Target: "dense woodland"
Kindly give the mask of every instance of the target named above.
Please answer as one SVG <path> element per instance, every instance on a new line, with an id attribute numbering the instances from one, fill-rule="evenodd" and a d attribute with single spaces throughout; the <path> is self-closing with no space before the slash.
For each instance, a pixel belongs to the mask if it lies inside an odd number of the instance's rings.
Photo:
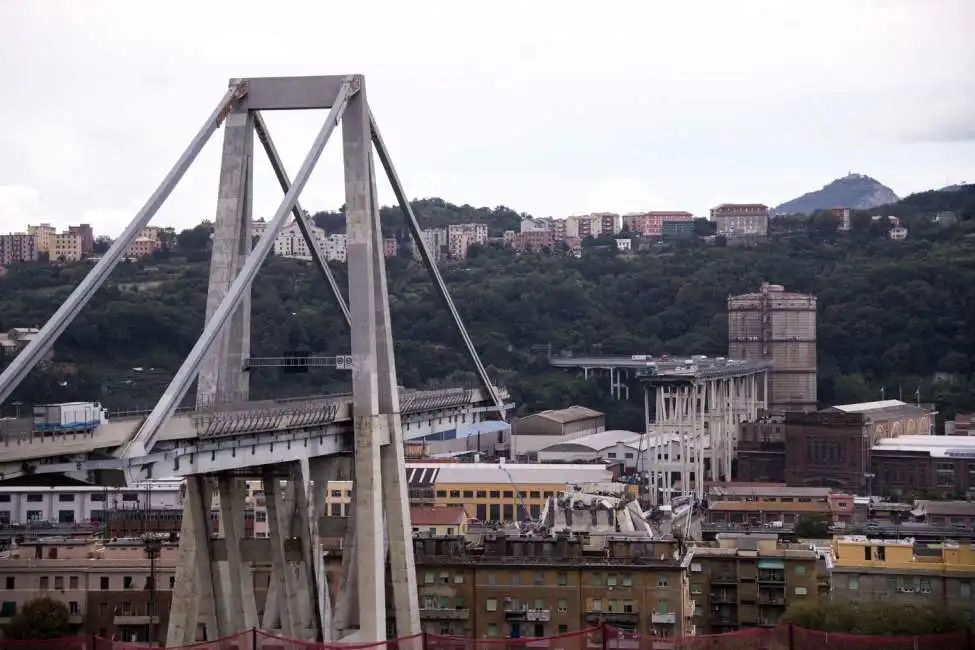
<path id="1" fill-rule="evenodd" d="M 819 396 L 823 404 L 844 403 L 903 395 L 909 401 L 919 387 L 922 400 L 937 402 L 946 414 L 975 408 L 975 186 L 960 191 L 922 193 L 890 206 L 854 215 L 852 233 L 838 233 L 836 220 L 827 213 L 775 219 L 773 239 L 755 247 L 735 247 L 713 237 L 655 246 L 630 256 L 617 253 L 611 241 L 589 240 L 578 260 L 559 251 L 522 255 L 493 246 L 472 248 L 468 261 L 443 264 L 443 275 L 486 365 L 511 391 L 520 408 L 528 411 L 580 403 L 608 410 L 611 426 L 640 427 L 643 398 L 634 390 L 631 402 L 611 403 L 605 380 L 585 382 L 580 373 L 552 370 L 547 363 L 547 352 L 653 353 L 722 355 L 727 353 L 726 297 L 771 282 L 819 297 Z M 123 264 L 58 342 L 53 362 L 32 374 L 8 404 L 97 398 L 113 409 L 152 405 L 202 329 L 208 268 L 209 225 L 178 234 L 174 252 L 165 251 L 145 262 Z M 336 355 L 348 350 L 348 333 L 323 282 L 310 263 L 272 257 L 258 277 L 253 290 L 252 356 L 278 356 L 294 350 Z M 474 384 L 473 366 L 423 267 L 405 256 L 388 260 L 387 269 L 400 384 L 412 387 Z M 72 265 L 32 264 L 10 266 L 0 281 L 0 330 L 43 324 L 91 266 L 81 263 Z M 315 370 L 303 375 L 267 369 L 252 372 L 253 394 L 262 397 L 347 389 L 349 377 L 336 370 Z M 415 203 L 423 226 L 475 221 L 487 222 L 493 236 L 518 225 L 520 214 L 506 208 L 477 209 L 433 199 Z M 885 225 L 870 221 L 870 213 L 898 216 L 911 232 L 906 242 L 885 240 Z M 383 221 L 386 233 L 404 238 L 402 214 L 386 208 Z M 930 216 L 942 210 L 956 210 L 962 221 L 949 227 L 935 224 Z M 334 230 L 341 222 L 341 213 L 319 213 L 318 223 Z M 334 264 L 335 273 L 344 287 L 345 265 Z"/>

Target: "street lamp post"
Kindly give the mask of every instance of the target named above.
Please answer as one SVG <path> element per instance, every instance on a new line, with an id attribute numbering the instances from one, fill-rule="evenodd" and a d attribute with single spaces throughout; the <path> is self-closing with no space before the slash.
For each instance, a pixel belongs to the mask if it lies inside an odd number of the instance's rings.
<path id="1" fill-rule="evenodd" d="M 156 561 L 161 555 L 162 542 L 157 536 L 152 533 L 146 532 L 143 538 L 143 544 L 145 553 L 150 562 L 149 589 L 149 598 L 147 610 L 148 617 L 147 634 L 147 643 L 151 645 L 155 642 L 156 592 Z"/>

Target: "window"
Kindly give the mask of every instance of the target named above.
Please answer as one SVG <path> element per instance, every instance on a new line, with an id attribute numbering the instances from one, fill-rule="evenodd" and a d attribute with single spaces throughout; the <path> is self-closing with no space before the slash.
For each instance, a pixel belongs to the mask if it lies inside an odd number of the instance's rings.
<path id="1" fill-rule="evenodd" d="M 803 576 L 807 574 L 807 568 L 805 565 L 797 564 L 794 570 L 796 575 L 799 575 Z"/>
<path id="2" fill-rule="evenodd" d="M 693 594 L 701 594 L 702 592 L 702 588 L 700 584 L 691 584 L 690 587 L 690 593 Z"/>
<path id="3" fill-rule="evenodd" d="M 535 598 L 533 604 L 533 608 L 538 610 L 545 609 L 545 604 L 544 599 L 540 598 Z"/>
<path id="4" fill-rule="evenodd" d="M 15 578 L 11 576 L 7 576 L 5 580 L 5 589 L 11 590 L 15 589 Z"/>
<path id="5" fill-rule="evenodd" d="M 521 578 L 520 573 L 516 572 L 511 574 L 510 575 L 510 585 L 521 585 Z"/>
<path id="6" fill-rule="evenodd" d="M 495 637 L 499 636 L 497 623 L 488 623 L 487 628 L 487 637 Z"/>
<path id="7" fill-rule="evenodd" d="M 506 500 L 507 499 L 513 498 L 513 491 L 511 490 L 506 490 L 504 491 L 503 492 L 503 496 Z"/>
<path id="8" fill-rule="evenodd" d="M 919 581 L 919 591 L 922 593 L 931 594 L 931 583 L 930 579 L 926 578 L 921 578 Z"/>
<path id="9" fill-rule="evenodd" d="M 480 499 L 488 498 L 487 497 L 487 491 L 485 490 L 476 490 L 476 497 Z"/>
<path id="10" fill-rule="evenodd" d="M 69 614 L 72 616 L 76 616 L 80 614 L 80 604 L 76 601 L 69 601 Z"/>
<path id="11" fill-rule="evenodd" d="M 668 576 L 667 574 L 658 574 L 658 587 L 667 587 L 669 583 Z"/>
<path id="12" fill-rule="evenodd" d="M 796 596 L 803 596 L 807 595 L 808 591 L 806 587 L 801 586 L 795 587 L 794 592 Z"/>
<path id="13" fill-rule="evenodd" d="M 436 496 L 439 498 L 446 498 L 447 496 L 447 491 L 445 490 L 437 490 Z"/>
<path id="14" fill-rule="evenodd" d="M 591 576 L 591 582 L 592 586 L 604 586 L 604 581 L 602 573 L 592 573 Z"/>
<path id="15" fill-rule="evenodd" d="M 590 611 L 597 612 L 602 612 L 602 599 L 592 599 L 591 602 Z"/>
<path id="16" fill-rule="evenodd" d="M 453 580 L 454 584 L 463 584 L 464 580 L 464 575 L 460 573 L 458 573 L 454 575 Z"/>
<path id="17" fill-rule="evenodd" d="M 54 580 L 54 588 L 57 590 L 64 590 L 64 580 L 63 576 L 56 576 Z"/>
<path id="18" fill-rule="evenodd" d="M 424 577 L 424 584 L 433 584 L 434 582 L 434 573 L 431 571 L 426 571 Z"/>
<path id="19" fill-rule="evenodd" d="M 970 598 L 972 595 L 972 586 L 971 582 L 964 581 L 959 583 L 959 595 L 966 598 Z M 8 578 L 8 581 L 13 579 L 12 578 Z"/>
<path id="20" fill-rule="evenodd" d="M 533 577 L 533 583 L 535 586 L 544 584 L 544 574 L 541 572 L 534 572 Z"/>
<path id="21" fill-rule="evenodd" d="M 606 582 L 606 586 L 614 587 L 617 586 L 617 576 L 614 572 L 607 575 Z"/>
<path id="22" fill-rule="evenodd" d="M 59 502 L 65 503 L 74 502 L 75 500 L 75 495 L 70 493 L 65 494 L 59 494 Z"/>
<path id="23" fill-rule="evenodd" d="M 262 523 L 267 521 L 267 515 L 266 511 L 260 510 L 255 512 L 255 518 L 256 522 L 262 522 Z"/>
<path id="24" fill-rule="evenodd" d="M 568 625 L 566 624 L 559 624 L 558 627 L 558 634 L 567 634 L 568 632 Z"/>
<path id="25" fill-rule="evenodd" d="M 490 494 L 490 498 L 495 499 L 501 498 L 500 497 L 500 491 L 496 490 L 491 490 L 489 494 Z"/>
<path id="26" fill-rule="evenodd" d="M 108 590 L 110 587 L 110 582 L 109 577 L 104 576 L 100 578 L 100 590 Z"/>
<path id="27" fill-rule="evenodd" d="M 493 612 L 497 611 L 498 603 L 497 599 L 492 597 L 486 599 L 486 611 Z"/>
<path id="28" fill-rule="evenodd" d="M 7 503 L 11 502 L 11 495 L 9 494 L 0 494 L 0 502 Z"/>
<path id="29" fill-rule="evenodd" d="M 657 612 L 663 614 L 669 613 L 669 601 L 665 599 L 658 599 L 657 604 Z"/>
<path id="30" fill-rule="evenodd" d="M 28 494 L 26 499 L 28 503 L 38 503 L 43 501 L 43 495 L 39 494 Z"/>
<path id="31" fill-rule="evenodd" d="M 126 492 L 122 494 L 122 502 L 138 502 L 138 494 L 133 492 Z"/>
<path id="32" fill-rule="evenodd" d="M 461 491 L 459 490 L 450 490 L 449 493 L 450 498 L 461 498 Z"/>
<path id="33" fill-rule="evenodd" d="M 633 583 L 633 578 L 632 574 L 621 574 L 621 580 L 622 586 L 627 587 L 632 587 Z"/>
<path id="34" fill-rule="evenodd" d="M 487 575 L 487 584 L 490 585 L 497 585 L 497 577 L 495 573 L 490 571 Z"/>
<path id="35" fill-rule="evenodd" d="M 49 579 L 46 575 L 39 578 L 39 588 L 42 590 L 47 590 L 49 587 Z"/>
<path id="36" fill-rule="evenodd" d="M 169 590 L 173 590 L 175 586 L 175 576 L 170 576 L 169 579 Z"/>
<path id="37" fill-rule="evenodd" d="M 106 495 L 103 493 L 92 493 L 90 496 L 90 502 L 106 502 Z"/>
<path id="38" fill-rule="evenodd" d="M 474 491 L 472 490 L 464 490 L 463 493 L 463 498 L 468 499 L 473 498 L 474 496 Z"/>
<path id="39" fill-rule="evenodd" d="M 561 572 L 557 574 L 557 584 L 560 586 L 566 586 L 568 583 L 568 578 L 567 573 Z"/>
<path id="40" fill-rule="evenodd" d="M 450 574 L 447 572 L 441 572 L 439 577 L 440 579 L 439 581 L 443 584 L 449 584 L 450 580 Z"/>
<path id="41" fill-rule="evenodd" d="M 623 613 L 634 613 L 634 600 L 623 600 Z"/>
<path id="42" fill-rule="evenodd" d="M 858 591 L 859 589 L 859 584 L 858 575 L 850 575 L 847 579 L 847 590 Z"/>
<path id="43" fill-rule="evenodd" d="M 529 495 L 531 499 L 537 499 L 541 498 L 541 494 L 540 491 L 530 491 Z"/>
<path id="44" fill-rule="evenodd" d="M 559 598 L 557 601 L 557 608 L 558 612 L 563 614 L 567 612 L 567 598 Z"/>

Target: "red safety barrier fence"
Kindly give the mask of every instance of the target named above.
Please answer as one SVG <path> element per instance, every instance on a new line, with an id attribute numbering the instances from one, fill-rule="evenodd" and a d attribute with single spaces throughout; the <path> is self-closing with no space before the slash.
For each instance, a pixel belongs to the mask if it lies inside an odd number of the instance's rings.
<path id="1" fill-rule="evenodd" d="M 972 631 L 918 636 L 872 636 L 822 632 L 785 625 L 772 628 L 753 628 L 722 634 L 669 637 L 639 634 L 605 625 L 585 630 L 544 637 L 498 638 L 472 638 L 438 635 L 425 633 L 378 643 L 353 644 L 312 642 L 278 636 L 255 630 L 216 640 L 181 646 L 166 646 L 171 650 L 975 650 L 975 636 Z M 159 650 L 161 646 L 111 640 L 91 635 L 46 640 L 24 641 L 0 641 L 0 650 Z"/>

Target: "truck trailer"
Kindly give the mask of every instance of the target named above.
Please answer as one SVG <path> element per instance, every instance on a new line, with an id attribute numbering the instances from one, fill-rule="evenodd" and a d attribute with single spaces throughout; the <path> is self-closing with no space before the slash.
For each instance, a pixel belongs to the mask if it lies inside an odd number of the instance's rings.
<path id="1" fill-rule="evenodd" d="M 94 429 L 108 420 L 106 410 L 97 402 L 68 402 L 68 403 L 34 406 L 34 431 L 49 432 L 89 430 Z"/>

